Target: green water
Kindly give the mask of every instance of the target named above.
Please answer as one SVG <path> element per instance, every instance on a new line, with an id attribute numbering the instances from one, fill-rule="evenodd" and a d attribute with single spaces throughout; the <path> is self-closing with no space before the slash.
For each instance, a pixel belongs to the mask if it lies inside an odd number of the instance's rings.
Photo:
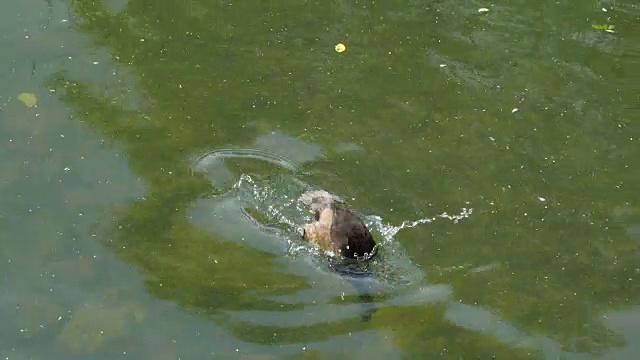
<path id="1" fill-rule="evenodd" d="M 0 145 L 0 359 L 634 359 L 640 349 L 640 95 L 639 6 L 636 1 L 564 2 L 381 1 L 377 2 L 303 1 L 257 2 L 110 0 L 27 0 L 0 3 Z M 353 279 L 331 271 L 326 258 L 300 240 L 295 228 L 308 217 L 294 202 L 305 185 L 338 193 L 363 215 L 382 247 L 371 278 Z M 612 34 L 592 25 L 616 25 Z M 336 43 L 345 43 L 346 52 L 335 52 Z"/>

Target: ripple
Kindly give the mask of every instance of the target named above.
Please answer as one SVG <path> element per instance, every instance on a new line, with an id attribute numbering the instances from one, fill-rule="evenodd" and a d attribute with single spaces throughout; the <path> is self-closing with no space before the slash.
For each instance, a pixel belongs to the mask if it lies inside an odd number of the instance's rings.
<path id="1" fill-rule="evenodd" d="M 381 247 L 376 257 L 368 262 L 353 263 L 329 256 L 301 238 L 301 225 L 309 221 L 309 211 L 299 199 L 303 191 L 318 188 L 304 181 L 305 173 L 302 164 L 314 157 L 309 155 L 300 163 L 276 151 L 263 149 L 260 144 L 273 143 L 272 139 L 256 142 L 256 148 L 225 148 L 209 151 L 193 159 L 193 171 L 205 175 L 220 191 L 218 195 L 202 197 L 193 203 L 188 212 L 189 220 L 199 228 L 211 233 L 216 241 L 232 241 L 254 249 L 276 255 L 277 268 L 284 266 L 285 272 L 304 278 L 310 286 L 285 294 L 267 296 L 265 300 L 304 306 L 301 310 L 292 310 L 286 314 L 252 310 L 232 311 L 226 314 L 236 322 L 261 326 L 302 327 L 299 318 L 313 308 L 319 323 L 326 322 L 329 313 L 334 317 L 333 321 L 360 316 L 363 320 L 377 309 L 387 306 L 409 305 L 451 301 L 451 288 L 446 285 L 426 285 L 425 274 L 395 238 L 401 230 L 423 225 L 439 220 L 461 221 L 472 214 L 472 209 L 463 209 L 459 214 L 451 215 L 444 213 L 427 218 L 405 221 L 398 225 L 387 224 L 381 216 L 374 214 L 360 214 Z M 296 146 L 305 150 L 305 144 L 300 142 Z M 308 318 L 302 322 L 308 324 L 315 321 Z"/>
<path id="2" fill-rule="evenodd" d="M 193 162 L 193 169 L 197 172 L 205 172 L 213 164 L 225 159 L 255 159 L 271 163 L 277 165 L 295 172 L 301 172 L 302 168 L 300 164 L 276 153 L 260 149 L 244 148 L 224 148 L 210 151 L 197 157 Z"/>

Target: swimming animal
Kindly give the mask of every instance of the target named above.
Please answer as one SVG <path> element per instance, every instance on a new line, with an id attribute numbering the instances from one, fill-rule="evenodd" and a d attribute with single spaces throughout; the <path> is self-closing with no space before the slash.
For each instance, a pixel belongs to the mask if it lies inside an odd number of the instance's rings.
<path id="1" fill-rule="evenodd" d="M 313 190 L 303 193 L 299 199 L 312 210 L 312 222 L 303 226 L 303 239 L 316 243 L 324 252 L 331 252 L 335 255 L 350 259 L 363 260 L 369 260 L 376 254 L 377 245 L 370 232 L 363 222 L 346 204 L 342 198 L 322 190 Z"/>

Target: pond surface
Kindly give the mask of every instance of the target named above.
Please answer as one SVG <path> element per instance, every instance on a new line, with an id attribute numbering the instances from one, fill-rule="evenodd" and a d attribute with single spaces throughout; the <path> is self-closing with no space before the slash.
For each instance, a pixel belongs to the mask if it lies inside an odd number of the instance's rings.
<path id="1" fill-rule="evenodd" d="M 640 349 L 640 99 L 638 88 L 640 7 L 635 0 L 563 3 L 539 1 L 484 3 L 448 0 L 428 3 L 408 1 L 371 2 L 309 1 L 258 2 L 106 0 L 25 0 L 0 3 L 0 75 L 0 198 L 0 359 L 633 359 Z M 346 199 L 369 226 L 381 247 L 379 255 L 363 269 L 345 269 L 300 238 L 300 227 L 310 217 L 297 198 L 307 188 L 328 190 Z"/>

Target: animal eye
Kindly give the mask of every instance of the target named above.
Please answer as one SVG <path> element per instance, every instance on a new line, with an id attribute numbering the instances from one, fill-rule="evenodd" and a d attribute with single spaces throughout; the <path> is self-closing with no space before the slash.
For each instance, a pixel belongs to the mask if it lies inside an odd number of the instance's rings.
<path id="1" fill-rule="evenodd" d="M 318 211 L 314 211 L 313 217 L 315 221 L 319 221 L 320 217 L 320 212 Z"/>

